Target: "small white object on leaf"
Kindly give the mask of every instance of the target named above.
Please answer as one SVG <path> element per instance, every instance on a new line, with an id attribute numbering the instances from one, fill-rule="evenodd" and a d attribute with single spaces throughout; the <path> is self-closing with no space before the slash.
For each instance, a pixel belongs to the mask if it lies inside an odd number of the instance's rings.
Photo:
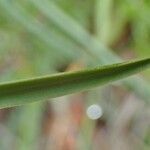
<path id="1" fill-rule="evenodd" d="M 95 120 L 101 117 L 103 113 L 102 109 L 99 105 L 95 104 L 92 105 L 88 107 L 86 112 L 88 117 L 93 120 Z"/>

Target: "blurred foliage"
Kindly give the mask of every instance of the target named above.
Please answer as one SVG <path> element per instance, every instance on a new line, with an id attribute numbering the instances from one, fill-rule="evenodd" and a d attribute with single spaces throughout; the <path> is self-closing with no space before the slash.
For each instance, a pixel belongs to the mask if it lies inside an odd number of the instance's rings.
<path id="1" fill-rule="evenodd" d="M 150 56 L 150 1 L 148 0 L 67 0 L 0 0 L 0 81 L 13 80 L 23 78 L 32 77 L 36 75 L 42 75 L 61 71 L 65 71 L 73 64 L 80 64 L 78 70 L 83 66 L 99 65 L 101 63 L 108 64 L 119 60 L 112 53 L 116 53 L 123 58 L 129 58 Z M 100 104 L 104 112 L 104 116 L 100 120 L 94 121 L 89 120 L 85 115 L 82 119 L 82 125 L 78 127 L 74 125 L 74 118 L 71 123 L 74 129 L 68 131 L 75 132 L 77 149 L 96 149 L 99 143 L 103 143 L 103 149 L 118 149 L 119 145 L 127 149 L 142 149 L 147 150 L 150 148 L 149 141 L 149 111 L 149 107 L 142 102 L 137 100 L 141 97 L 136 97 L 131 90 L 118 85 L 113 86 L 112 85 L 88 92 L 85 97 L 81 96 L 81 101 L 84 101 L 84 109 L 91 104 L 96 103 Z M 18 107 L 12 110 L 1 110 L 0 114 L 5 118 L 1 119 L 0 130 L 0 135 L 6 135 L 0 142 L 0 149 L 5 150 L 12 149 L 16 150 L 25 149 L 31 150 L 36 149 L 41 144 L 43 149 L 49 149 L 53 147 L 53 142 L 48 142 L 47 134 L 43 133 L 43 123 L 48 122 L 47 124 L 51 124 L 48 118 L 53 110 L 59 119 L 63 113 L 64 120 L 56 122 L 62 125 L 62 131 L 68 116 L 63 112 L 69 109 L 68 103 L 73 100 L 69 96 L 69 102 L 66 97 L 63 100 L 49 104 L 53 106 L 42 104 L 35 104 L 28 106 Z M 134 87 L 138 87 L 138 92 L 142 93 L 150 99 L 148 91 L 148 85 L 146 89 L 142 84 L 136 84 L 133 81 Z M 150 73 L 146 71 L 146 83 L 149 83 Z M 64 108 L 61 112 L 57 114 L 58 110 L 54 111 L 53 108 Z M 49 17 L 43 12 L 48 10 L 52 16 Z M 73 139 L 71 134 L 70 137 L 73 141 L 68 141 L 74 145 Z M 110 49 L 114 49 L 109 53 L 106 51 Z M 139 83 L 144 83 L 138 77 Z M 57 134 L 57 132 L 53 130 L 53 134 Z M 104 143 L 111 146 L 108 148 Z M 99 142 L 95 141 L 97 136 Z M 93 40 L 93 37 L 97 39 L 97 41 Z M 45 110 L 48 117 L 46 119 Z M 125 112 L 129 112 L 126 117 Z M 83 113 L 79 113 L 81 117 Z M 80 98 L 75 98 L 76 101 Z M 116 142 L 119 138 L 119 143 Z M 73 102 L 74 108 L 76 106 Z M 58 18 L 59 14 L 61 18 Z M 56 149 L 59 150 L 58 146 Z"/>

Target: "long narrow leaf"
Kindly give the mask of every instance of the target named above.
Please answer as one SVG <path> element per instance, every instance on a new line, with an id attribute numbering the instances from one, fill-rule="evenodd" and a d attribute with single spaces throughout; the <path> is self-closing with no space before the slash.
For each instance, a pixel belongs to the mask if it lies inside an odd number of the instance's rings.
<path id="1" fill-rule="evenodd" d="M 80 26 L 76 21 L 71 18 L 50 1 L 44 0 L 44 2 L 42 3 L 38 0 L 33 3 L 38 6 L 41 11 L 52 21 L 55 23 L 62 29 L 70 36 L 77 41 L 87 49 L 82 49 L 80 50 L 85 50 L 89 57 L 88 58 L 91 56 L 94 56 L 94 59 L 93 59 L 95 63 L 101 63 L 104 65 L 105 65 L 111 62 L 114 63 L 121 61 L 121 59 L 101 43 L 93 38 L 89 33 L 85 31 L 85 29 Z M 141 98 L 147 102 L 149 102 L 150 92 L 150 86 L 141 78 L 137 76 L 133 77 L 135 78 L 131 78 L 127 80 L 123 80 L 123 84 L 135 91 L 136 94 Z M 12 4 L 5 0 L 1 0 L 0 3 L 1 6 L 5 8 L 10 16 L 13 16 L 13 19 L 15 19 L 19 21 L 17 22 L 26 23 L 22 20 L 18 19 L 13 12 L 15 12 L 14 9 L 11 12 L 12 6 Z M 68 47 L 69 50 L 74 50 L 73 45 L 71 49 L 68 45 L 69 49 Z M 25 21 L 29 23 L 33 22 L 31 20 L 29 20 L 31 21 Z M 43 5 L 44 3 L 48 4 L 43 6 Z M 58 44 L 60 41 L 56 40 Z M 27 30 L 32 30 L 32 28 L 31 28 Z M 25 25 L 28 29 L 28 24 L 27 26 Z M 50 4 L 45 3 L 49 2 Z M 37 25 L 33 27 L 35 28 Z M 19 13 L 16 14 L 20 14 L 20 11 Z M 54 13 L 51 12 L 56 12 Z M 78 49 L 77 47 L 76 50 Z M 141 85 L 139 86 L 136 85 Z M 33 1 L 35 0 L 31 0 Z M 65 21 L 65 25 L 64 23 Z M 67 23 L 67 27 L 66 25 Z"/>
<path id="2" fill-rule="evenodd" d="M 0 84 L 0 106 L 1 108 L 8 107 L 25 104 L 41 100 L 45 100 L 49 98 L 52 98 L 61 96 L 69 94 L 76 92 L 79 92 L 93 88 L 103 84 L 110 83 L 108 82 L 118 80 L 131 75 L 150 67 L 150 58 L 146 59 L 145 59 L 138 61 L 123 63 L 121 63 L 113 65 L 106 66 L 101 68 L 97 68 L 89 70 L 75 72 L 63 73 L 45 77 L 40 77 L 32 79 L 8 83 L 4 83 Z"/>
<path id="3" fill-rule="evenodd" d="M 56 5 L 52 1 L 44 0 L 42 2 L 42 4 L 40 0 L 31 0 L 34 4 L 36 6 L 54 23 L 58 26 L 64 31 L 71 37 L 82 45 L 86 49 L 82 49 L 80 50 L 84 50 L 88 55 L 96 57 L 94 59 L 95 64 L 96 63 L 101 63 L 104 65 L 112 63 L 116 63 L 121 61 L 121 58 L 119 57 L 108 48 L 99 41 L 92 36 L 81 26 L 72 18 L 63 11 Z M 136 77 L 128 79 L 129 80 L 123 80 L 123 82 L 122 83 L 133 90 L 134 90 L 134 92 L 144 100 L 149 103 L 150 91 L 150 86 L 141 78 L 137 76 Z M 137 86 L 137 84 L 139 85 L 141 86 Z M 66 25 L 67 23 L 67 27 Z"/>
<path id="4" fill-rule="evenodd" d="M 56 54 L 56 51 L 65 58 L 67 56 L 73 58 L 77 56 L 74 52 L 76 49 L 80 49 L 80 47 L 76 45 L 72 42 L 70 40 L 66 39 L 60 34 L 58 36 L 55 34 L 57 33 L 52 30 L 51 30 L 37 20 L 29 13 L 22 7 L 17 3 L 14 3 L 12 0 L 11 4 L 8 0 L 1 0 L 0 2 L 0 6 L 8 13 L 13 20 L 19 23 L 19 25 L 21 25 L 28 31 L 34 35 L 35 35 L 50 48 L 50 52 L 51 54 L 55 52 Z"/>

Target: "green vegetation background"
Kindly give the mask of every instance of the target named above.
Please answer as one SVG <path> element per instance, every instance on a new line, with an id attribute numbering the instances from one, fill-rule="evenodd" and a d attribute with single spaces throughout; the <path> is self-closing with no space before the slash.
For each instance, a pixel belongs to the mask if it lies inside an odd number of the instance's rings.
<path id="1" fill-rule="evenodd" d="M 78 68 L 95 66 L 105 64 L 109 64 L 120 61 L 119 55 L 122 59 L 141 58 L 150 56 L 150 1 L 148 0 L 95 0 L 10 0 L 0 0 L 0 81 L 9 81 L 17 79 L 25 78 L 54 73 L 67 70 L 73 64 L 77 64 Z M 12 149 L 12 145 L 18 150 L 26 149 L 31 150 L 38 149 L 37 147 L 42 139 L 41 128 L 47 103 L 38 103 L 6 110 L 1 110 L 0 114 L 2 114 L 0 126 L 0 134 L 4 133 L 4 138 L 0 142 L 0 149 L 4 150 Z M 114 99 L 111 103 L 113 111 L 110 110 L 105 101 L 107 101 L 107 97 L 102 96 L 98 93 L 106 93 L 113 85 L 88 92 L 87 100 L 85 105 L 87 106 L 93 103 L 100 103 L 106 112 L 107 116 L 108 124 L 111 119 L 111 113 L 116 111 L 118 104 Z M 81 128 L 80 138 L 78 140 L 79 149 L 91 149 L 92 145 L 91 138 L 91 134 L 95 122 L 91 121 L 85 119 L 84 124 Z M 139 134 L 140 148 L 143 149 L 148 150 L 150 146 L 150 128 L 145 132 L 140 128 Z M 150 79 L 150 71 L 145 71 L 143 77 L 149 85 Z M 62 101 L 58 101 L 58 102 L 50 105 L 58 106 Z M 123 90 L 126 87 L 124 86 L 115 85 Z M 132 93 L 134 90 L 126 89 L 128 93 Z M 145 110 L 150 106 L 144 106 Z M 85 133 L 84 128 L 89 132 Z M 141 91 L 143 91 L 142 86 L 141 87 Z M 141 100 L 143 102 L 141 98 L 136 98 Z M 8 117 L 2 117 L 6 115 Z"/>

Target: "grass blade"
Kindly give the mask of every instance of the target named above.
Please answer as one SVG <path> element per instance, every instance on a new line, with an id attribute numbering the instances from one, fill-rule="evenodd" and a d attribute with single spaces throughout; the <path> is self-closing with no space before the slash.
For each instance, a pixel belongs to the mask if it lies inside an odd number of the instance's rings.
<path id="1" fill-rule="evenodd" d="M 132 62 L 122 63 L 106 66 L 89 70 L 74 72 L 64 73 L 53 75 L 54 76 L 41 77 L 25 80 L 7 83 L 4 83 L 0 84 L 0 106 L 1 108 L 8 107 L 25 104 L 41 100 L 45 100 L 49 98 L 52 98 L 61 96 L 90 89 L 98 86 L 104 84 L 121 79 L 134 74 L 147 68 L 150 67 L 150 58 L 146 59 Z"/>
<path id="2" fill-rule="evenodd" d="M 49 18 L 50 22 L 51 21 L 54 23 L 64 31 L 71 37 L 85 48 L 86 49 L 80 49 L 83 50 L 89 56 L 88 58 L 92 56 L 92 59 L 94 56 L 93 62 L 98 63 L 100 63 L 104 65 L 112 63 L 116 63 L 121 61 L 121 58 L 114 53 L 107 47 L 102 43 L 92 36 L 80 25 L 72 18 L 68 15 L 62 10 L 56 4 L 51 1 L 45 0 L 41 2 L 40 0 L 31 0 L 38 9 Z M 138 76 L 135 77 L 127 80 L 123 80 L 123 82 L 122 83 L 135 92 L 138 96 L 144 100 L 149 103 L 150 91 L 150 86 L 143 79 Z M 137 84 L 140 85 L 142 86 L 137 86 Z"/>
<path id="3" fill-rule="evenodd" d="M 15 21 L 19 23 L 19 25 L 21 25 L 30 33 L 34 35 L 39 38 L 42 42 L 44 42 L 49 49 L 51 54 L 56 52 L 60 55 L 61 55 L 65 58 L 66 56 L 66 60 L 69 56 L 69 58 L 73 58 L 79 56 L 73 52 L 77 50 L 75 49 L 79 49 L 81 48 L 69 40 L 65 38 L 60 34 L 56 35 L 56 32 L 49 28 L 45 25 L 41 23 L 29 13 L 18 3 L 12 2 L 11 3 L 7 0 L 1 0 L 0 2 L 0 6 L 5 10 L 6 14 L 7 14 Z"/>
<path id="4" fill-rule="evenodd" d="M 112 30 L 111 32 L 112 22 L 112 11 L 113 1 L 111 0 L 100 0 L 102 1 L 96 0 L 96 20 L 97 36 L 99 37 L 100 41 L 106 45 L 108 45 L 110 41 L 110 37 Z"/>
<path id="5" fill-rule="evenodd" d="M 51 21 L 57 26 L 61 29 L 73 39 L 82 46 L 86 48 L 84 49 L 86 53 L 91 54 L 91 56 L 94 56 L 96 60 L 104 64 L 110 64 L 110 62 L 117 63 L 122 60 L 117 56 L 108 48 L 103 44 L 99 42 L 96 38 L 92 36 L 80 25 L 72 18 L 68 15 L 62 10 L 53 2 L 52 1 L 44 0 L 42 2 L 39 0 L 31 0 L 36 7 Z"/>

